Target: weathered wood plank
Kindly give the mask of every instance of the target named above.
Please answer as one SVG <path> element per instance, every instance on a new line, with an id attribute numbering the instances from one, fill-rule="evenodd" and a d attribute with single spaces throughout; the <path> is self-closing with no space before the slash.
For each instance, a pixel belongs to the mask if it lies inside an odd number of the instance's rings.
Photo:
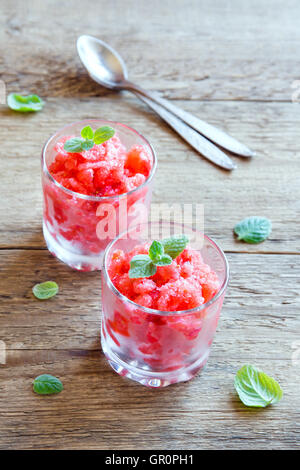
<path id="1" fill-rule="evenodd" d="M 131 78 L 146 87 L 162 91 L 166 97 L 177 99 L 282 100 L 290 101 L 293 91 L 291 84 L 299 78 L 299 57 L 300 33 L 296 20 L 299 6 L 297 0 L 286 0 L 284 10 L 280 0 L 270 2 L 258 0 L 242 3 L 238 0 L 228 2 L 189 0 L 188 4 L 175 0 L 144 2 L 136 0 L 127 0 L 125 9 L 123 0 L 116 0 L 107 8 L 106 1 L 76 0 L 58 4 L 50 0 L 42 2 L 35 0 L 27 3 L 22 0 L 14 0 L 14 9 L 9 1 L 1 1 L 0 30 L 0 76 L 7 84 L 9 91 L 38 91 L 45 96 L 88 96 L 107 93 L 87 78 L 76 52 L 75 41 L 80 34 L 92 34 L 108 42 L 119 51 L 128 64 Z M 8 47 L 13 53 L 7 53 Z"/>
<path id="2" fill-rule="evenodd" d="M 221 357 L 216 356 L 214 350 L 205 370 L 191 382 L 159 390 L 148 389 L 121 378 L 110 369 L 98 351 L 9 351 L 7 367 L 0 366 L 1 381 L 0 422 L 0 449 L 19 449 L 183 449 L 299 449 L 299 402 L 297 368 L 293 368 L 287 360 L 256 360 L 257 365 L 276 377 L 283 387 L 285 394 L 284 399 L 278 404 L 263 410 L 246 409 L 238 400 L 233 387 L 233 380 L 236 370 L 241 366 L 241 360 L 231 354 Z M 64 391 L 57 396 L 45 397 L 35 395 L 32 391 L 32 381 L 38 374 L 47 372 L 59 376 L 64 384 Z"/>
<path id="3" fill-rule="evenodd" d="M 100 117 L 123 122 L 136 128 L 150 139 L 157 151 L 159 162 L 153 199 L 153 203 L 193 203 L 204 204 L 205 216 L 205 232 L 220 242 L 226 251 L 298 252 L 300 248 L 299 225 L 294 223 L 300 216 L 300 204 L 299 169 L 295 144 L 300 126 L 300 116 L 296 105 L 273 103 L 228 103 L 180 102 L 182 106 L 224 129 L 257 151 L 258 155 L 250 161 L 233 157 L 238 164 L 238 169 L 230 173 L 213 166 L 194 151 L 157 117 L 133 97 L 112 95 L 108 97 L 81 100 L 73 99 L 48 99 L 44 110 L 38 114 L 25 116 L 3 109 L 0 113 L 1 122 L 0 133 L 2 143 L 1 172 L 4 181 L 0 188 L 1 206 L 0 247 L 45 247 L 41 232 L 42 200 L 40 181 L 40 155 L 43 144 L 51 134 L 68 122 L 94 117 Z M 232 227 L 242 218 L 251 215 L 269 216 L 273 223 L 273 232 L 269 240 L 257 247 L 235 242 Z"/>
<path id="4" fill-rule="evenodd" d="M 99 274 L 73 273 L 45 252 L 23 252 L 14 263 L 10 262 L 17 254 L 10 250 L 6 255 L 4 277 L 5 282 L 3 290 L 9 298 L 12 291 L 15 299 L 9 302 L 5 297 L 2 302 L 1 330 L 8 345 L 7 364 L 0 367 L 0 386 L 2 398 L 0 402 L 0 418 L 6 424 L 0 427 L 1 448 L 42 448 L 157 449 L 237 448 L 267 448 L 272 435 L 272 448 L 298 448 L 299 420 L 298 368 L 291 363 L 292 344 L 297 338 L 299 329 L 297 288 L 294 284 L 299 266 L 291 256 L 231 255 L 232 279 L 212 353 L 206 370 L 192 382 L 160 391 L 148 390 L 120 378 L 109 369 L 99 350 Z M 245 362 L 253 362 L 275 376 L 284 388 L 285 398 L 278 406 L 259 412 L 245 409 L 236 398 L 232 385 L 234 373 Z M 65 391 L 57 397 L 36 397 L 31 390 L 31 381 L 36 375 L 47 372 L 58 376 L 64 381 Z M 60 282 L 61 294 L 48 302 L 38 302 L 30 296 L 31 285 L 46 276 L 54 277 Z M 21 272 L 20 266 L 24 266 L 22 278 L 17 286 L 13 285 L 12 273 Z M 282 266 L 282 273 L 278 275 L 282 258 L 290 260 Z M 284 283 L 285 288 L 278 304 L 278 292 Z M 270 285 L 270 277 L 273 281 L 272 290 L 266 289 L 265 285 Z"/>
<path id="5" fill-rule="evenodd" d="M 1 300 L 0 313 L 0 324 L 1 338 L 6 344 L 8 350 L 45 350 L 61 349 L 100 350 L 99 336 L 101 309 L 100 273 L 84 273 L 73 271 L 44 250 L 3 250 L 1 256 L 2 262 L 0 296 Z M 289 361 L 292 353 L 292 343 L 298 340 L 300 327 L 299 310 L 299 286 L 300 272 L 299 257 L 283 255 L 228 254 L 231 271 L 231 278 L 214 347 L 214 353 L 221 358 L 229 352 L 230 356 L 246 360 L 254 359 L 284 360 Z M 51 279 L 56 280 L 60 287 L 60 294 L 48 301 L 38 301 L 32 294 L 33 284 Z"/>
<path id="6" fill-rule="evenodd" d="M 1 173 L 0 203 L 0 339 L 7 346 L 6 364 L 0 364 L 0 449 L 232 449 L 299 449 L 299 363 L 291 360 L 299 344 L 299 215 L 299 169 L 296 144 L 299 132 L 299 107 L 291 102 L 293 93 L 298 97 L 295 80 L 299 79 L 299 60 L 300 32 L 297 22 L 299 1 L 287 0 L 283 9 L 281 0 L 242 2 L 233 0 L 229 2 L 189 0 L 172 0 L 145 2 L 116 0 L 107 7 L 105 0 L 71 0 L 67 3 L 14 0 L 0 2 L 0 76 L 8 91 L 37 92 L 47 101 L 44 111 L 35 115 L 18 115 L 0 104 Z M 42 199 L 40 183 L 40 154 L 43 143 L 55 131 L 66 123 L 90 117 L 102 117 L 127 123 L 146 135 L 156 148 L 159 160 L 153 203 L 202 203 L 205 207 L 205 232 L 215 238 L 228 253 L 231 270 L 230 284 L 207 368 L 194 381 L 160 390 L 149 390 L 118 377 L 107 365 L 100 348 L 99 335 L 101 302 L 100 273 L 78 273 L 67 268 L 46 251 L 41 232 Z M 194 152 L 165 125 L 133 97 L 111 94 L 90 80 L 77 57 L 75 42 L 78 35 L 87 33 L 100 37 L 114 46 L 127 62 L 131 78 L 147 88 L 157 90 L 200 117 L 224 129 L 257 151 L 258 155 L 253 161 L 238 160 L 238 170 L 229 174 L 212 166 Z M 284 390 L 284 398 L 278 405 L 259 411 L 247 409 L 237 399 L 233 387 L 233 377 L 238 368 L 246 362 L 255 364 L 278 379 Z M 273 221 L 273 231 L 269 240 L 257 246 L 236 243 L 231 229 L 240 218 L 254 214 L 268 216 Z M 43 372 L 53 373 L 63 380 L 65 391 L 58 396 L 40 397 L 33 394 L 31 384 L 33 378 Z M 60 294 L 47 302 L 36 301 L 31 292 L 33 284 L 53 278 L 60 284 Z"/>

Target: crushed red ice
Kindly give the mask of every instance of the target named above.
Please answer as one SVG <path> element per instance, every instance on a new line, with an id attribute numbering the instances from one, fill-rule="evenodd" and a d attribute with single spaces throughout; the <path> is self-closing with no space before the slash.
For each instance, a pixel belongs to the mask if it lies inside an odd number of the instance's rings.
<path id="1" fill-rule="evenodd" d="M 90 150 L 77 153 L 69 153 L 64 150 L 64 143 L 73 136 L 65 136 L 57 143 L 54 149 L 56 153 L 55 157 L 49 168 L 50 172 L 55 179 L 66 188 L 82 194 L 98 196 L 112 196 L 125 193 L 142 185 L 149 175 L 153 164 L 152 157 L 143 146 L 139 145 L 134 146 L 127 152 L 124 146 L 117 135 L 100 145 L 96 145 Z"/>
<path id="2" fill-rule="evenodd" d="M 177 311 L 195 308 L 207 302 L 217 293 L 220 288 L 220 282 L 218 276 L 208 265 L 204 263 L 200 253 L 194 249 L 186 248 L 178 257 L 174 259 L 171 265 L 158 267 L 156 274 L 148 278 L 132 279 L 129 278 L 130 260 L 137 254 L 147 254 L 149 249 L 149 244 L 144 244 L 136 247 L 130 252 L 126 254 L 121 250 L 117 250 L 113 253 L 109 269 L 109 275 L 116 288 L 125 296 L 136 303 L 145 307 L 166 311 Z"/>

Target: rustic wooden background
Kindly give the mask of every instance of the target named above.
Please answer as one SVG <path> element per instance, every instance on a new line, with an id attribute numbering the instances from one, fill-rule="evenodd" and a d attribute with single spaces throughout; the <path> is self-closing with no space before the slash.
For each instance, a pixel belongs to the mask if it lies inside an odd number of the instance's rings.
<path id="1" fill-rule="evenodd" d="M 6 83 L 7 91 L 39 93 L 46 101 L 45 109 L 38 114 L 20 115 L 0 106 L 1 165 L 0 178 L 0 227 L 1 271 L 0 340 L 5 342 L 7 350 L 6 363 L 0 366 L 0 448 L 7 449 L 290 449 L 299 448 L 299 381 L 300 359 L 295 361 L 300 345 L 299 294 L 299 195 L 299 157 L 300 107 L 297 102 L 300 74 L 300 3 L 296 0 L 246 0 L 186 0 L 36 1 L 2 0 L 0 8 L 0 78 Z M 41 232 L 42 198 L 40 180 L 40 151 L 45 140 L 65 123 L 92 117 L 102 117 L 127 123 L 147 136 L 157 150 L 159 162 L 153 202 L 196 202 L 205 204 L 205 230 L 226 250 L 231 268 L 231 281 L 210 359 L 204 372 L 191 382 L 159 390 L 151 390 L 120 378 L 107 365 L 100 349 L 99 336 L 101 298 L 99 273 L 80 273 L 72 271 L 48 254 Z M 103 89 L 89 79 L 76 54 L 75 43 L 77 36 L 85 33 L 95 35 L 112 44 L 128 63 L 131 78 L 147 88 L 156 90 L 185 109 L 222 128 L 258 152 L 251 162 L 233 156 L 238 165 L 236 172 L 228 173 L 213 166 L 191 149 L 138 100 L 126 93 L 118 95 Z M 237 398 L 233 386 L 234 373 L 245 363 L 255 364 L 277 379 L 284 390 L 284 399 L 277 405 L 259 411 L 245 408 Z M 273 222 L 273 232 L 268 242 L 255 246 L 237 243 L 232 234 L 233 224 L 248 215 L 268 216 Z M 61 377 L 65 391 L 57 396 L 39 397 L 32 392 L 31 383 L 35 376 L 46 372 Z M 30 293 L 34 283 L 55 279 L 60 285 L 60 294 L 48 302 L 38 302 Z"/>

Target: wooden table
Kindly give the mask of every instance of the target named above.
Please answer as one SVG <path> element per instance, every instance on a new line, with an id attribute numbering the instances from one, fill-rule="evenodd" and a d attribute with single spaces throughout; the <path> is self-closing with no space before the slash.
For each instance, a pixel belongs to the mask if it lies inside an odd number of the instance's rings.
<path id="1" fill-rule="evenodd" d="M 299 448 L 299 405 L 300 331 L 299 308 L 299 153 L 300 109 L 298 102 L 300 30 L 299 23 L 300 6 L 297 0 L 276 1 L 159 0 L 145 1 L 33 1 L 29 2 L 2 0 L 0 19 L 0 71 L 8 92 L 36 92 L 46 100 L 43 112 L 30 115 L 16 114 L 2 105 L 0 111 L 1 160 L 0 211 L 1 284 L 0 339 L 6 344 L 6 363 L 0 366 L 0 447 L 6 449 L 292 449 Z M 231 269 L 231 280 L 210 358 L 205 371 L 192 381 L 159 390 L 151 390 L 121 378 L 110 369 L 101 352 L 99 337 L 101 302 L 100 273 L 75 273 L 49 254 L 41 233 L 42 199 L 40 180 L 40 153 L 44 141 L 63 124 L 90 117 L 102 117 L 123 122 L 138 129 L 150 139 L 157 151 L 159 159 L 153 202 L 180 203 L 196 202 L 205 204 L 205 231 L 226 250 Z M 250 161 L 233 157 L 239 168 L 231 174 L 214 167 L 190 148 L 137 99 L 126 94 L 118 95 L 104 90 L 89 79 L 77 56 L 74 40 L 82 33 L 94 34 L 112 44 L 127 61 L 132 79 L 149 89 L 155 89 L 185 109 L 220 127 L 257 151 L 257 157 Z M 280 404 L 261 410 L 246 409 L 238 399 L 233 388 L 234 374 L 245 363 L 255 364 L 278 380 L 285 392 Z M 232 228 L 241 218 L 250 215 L 267 216 L 273 221 L 273 232 L 268 241 L 256 246 L 239 243 L 234 239 Z M 31 381 L 40 373 L 50 373 L 61 378 L 66 390 L 57 396 L 41 397 L 32 392 Z M 33 298 L 31 290 L 34 283 L 54 278 L 60 285 L 60 295 L 47 302 L 40 302 Z"/>

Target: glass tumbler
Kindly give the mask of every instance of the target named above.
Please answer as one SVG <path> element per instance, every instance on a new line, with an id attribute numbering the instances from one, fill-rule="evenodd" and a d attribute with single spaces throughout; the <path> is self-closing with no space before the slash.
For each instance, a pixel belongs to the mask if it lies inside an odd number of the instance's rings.
<path id="1" fill-rule="evenodd" d="M 151 200 L 153 179 L 156 168 L 156 156 L 152 147 L 146 139 L 132 128 L 120 123 L 96 119 L 81 121 L 66 126 L 60 130 L 47 141 L 42 152 L 42 181 L 44 201 L 43 222 L 43 230 L 45 241 L 50 252 L 72 268 L 84 271 L 101 270 L 104 251 L 109 242 L 130 226 L 146 220 Z M 109 197 L 91 196 L 78 193 L 66 188 L 53 178 L 49 171 L 49 167 L 56 156 L 55 145 L 63 136 L 80 136 L 81 129 L 89 124 L 94 129 L 107 125 L 113 127 L 125 148 L 128 152 L 133 146 L 142 145 L 152 157 L 152 169 L 146 181 L 138 187 L 126 193 Z"/>
<path id="2" fill-rule="evenodd" d="M 133 228 L 115 239 L 106 249 L 102 273 L 102 318 L 101 335 L 102 349 L 112 368 L 119 374 L 127 377 L 149 387 L 162 387 L 171 384 L 191 379 L 206 363 L 218 322 L 228 281 L 229 273 L 228 263 L 223 252 L 213 240 L 197 232 L 187 225 L 165 222 L 150 222 L 139 226 L 138 230 Z M 203 260 L 218 276 L 220 283 L 220 288 L 213 298 L 206 303 L 192 309 L 180 311 L 162 311 L 141 306 L 130 300 L 119 292 L 113 284 L 109 276 L 108 270 L 114 250 L 122 250 L 126 253 L 130 251 L 137 245 L 143 244 L 148 241 L 158 240 L 171 235 L 181 233 L 188 235 L 190 240 L 190 247 L 200 251 Z"/>

